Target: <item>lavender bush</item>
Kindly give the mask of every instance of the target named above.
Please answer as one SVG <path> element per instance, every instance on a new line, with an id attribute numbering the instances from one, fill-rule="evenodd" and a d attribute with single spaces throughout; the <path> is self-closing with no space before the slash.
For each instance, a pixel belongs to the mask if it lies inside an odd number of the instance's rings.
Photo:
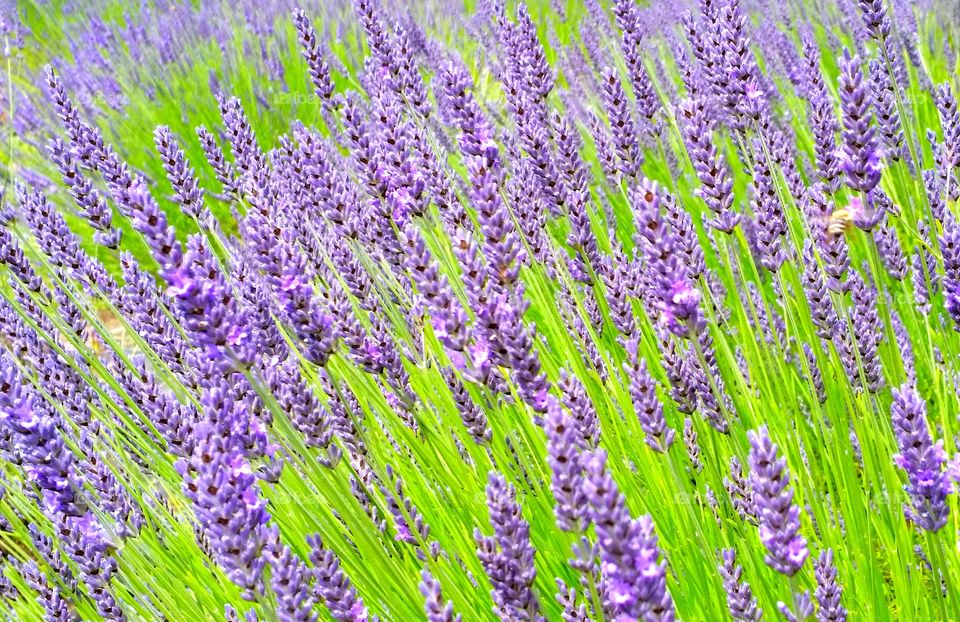
<path id="1" fill-rule="evenodd" d="M 960 619 L 960 562 L 955 487 L 960 479 L 960 115 L 957 104 L 960 9 L 951 0 L 820 0 L 785 4 L 758 0 L 455 2 L 154 2 L 27 0 L 0 8 L 2 48 L 0 254 L 0 602 L 4 620 L 450 622 L 475 620 L 597 622 L 809 620 L 942 621 Z"/>

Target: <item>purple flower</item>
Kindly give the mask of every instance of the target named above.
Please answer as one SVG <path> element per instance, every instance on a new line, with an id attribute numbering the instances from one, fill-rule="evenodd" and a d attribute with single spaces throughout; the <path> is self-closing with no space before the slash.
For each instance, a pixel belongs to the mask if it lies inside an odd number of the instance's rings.
<path id="1" fill-rule="evenodd" d="M 632 519 L 626 506 L 626 500 L 605 467 L 607 454 L 601 449 L 584 455 L 586 475 L 585 488 L 590 507 L 591 517 L 595 525 L 600 556 L 601 574 L 605 596 L 614 616 L 621 616 L 625 619 L 671 622 L 675 619 L 674 605 L 666 586 L 666 561 L 659 561 L 660 553 L 652 519 L 648 516 Z"/>
<path id="2" fill-rule="evenodd" d="M 789 473 L 784 458 L 779 457 L 778 447 L 771 440 L 765 426 L 748 433 L 751 447 L 749 459 L 750 463 L 750 483 L 757 512 L 761 540 L 768 551 L 764 559 L 771 568 L 788 576 L 794 576 L 803 565 L 808 555 L 806 539 L 800 534 L 799 508 L 793 503 L 794 491 L 790 488 Z"/>
<path id="3" fill-rule="evenodd" d="M 883 45 L 885 40 L 890 37 L 891 29 L 891 24 L 887 14 L 885 4 L 883 0 L 858 0 L 860 10 L 864 25 L 871 38 L 875 39 Z"/>
<path id="4" fill-rule="evenodd" d="M 894 456 L 895 463 L 906 472 L 908 483 L 905 488 L 912 502 L 904 507 L 905 514 L 909 520 L 924 530 L 935 532 L 947 524 L 949 509 L 947 498 L 952 489 L 944 467 L 946 457 L 941 440 L 934 443 L 928 428 L 925 402 L 911 385 L 906 384 L 893 391 L 893 401 L 891 405 L 891 417 L 900 452 Z"/>
<path id="5" fill-rule="evenodd" d="M 224 193 L 238 198 L 241 194 L 239 183 L 236 177 L 236 173 L 232 165 L 227 159 L 223 151 L 218 144 L 216 138 L 205 127 L 199 126 L 196 131 L 203 151 L 210 166 L 214 169 L 217 180 L 222 184 Z"/>
<path id="6" fill-rule="evenodd" d="M 192 169 L 186 160 L 184 153 L 167 126 L 158 126 L 154 133 L 155 144 L 162 159 L 163 167 L 174 192 L 174 198 L 188 216 L 196 218 L 202 214 L 204 209 L 203 200 L 203 191 Z"/>
<path id="7" fill-rule="evenodd" d="M 561 579 L 557 578 L 556 581 L 558 587 L 558 591 L 556 595 L 556 600 L 563 608 L 562 618 L 563 622 L 590 622 L 590 618 L 587 613 L 587 607 L 585 603 L 577 604 L 577 593 L 576 589 L 568 587 Z"/>
<path id="8" fill-rule="evenodd" d="M 334 88 L 330 73 L 330 69 L 320 52 L 315 31 L 311 22 L 304 12 L 298 9 L 293 14 L 293 19 L 298 35 L 298 39 L 316 94 L 326 106 L 337 107 L 333 98 Z"/>
<path id="9" fill-rule="evenodd" d="M 28 191 L 21 187 L 17 187 L 18 201 L 21 213 L 33 231 L 39 245 L 52 265 L 61 268 L 71 276 L 91 285 L 107 295 L 115 294 L 116 284 L 101 264 L 82 250 L 78 236 L 70 229 L 61 213 L 49 202 L 44 194 L 38 191 Z M 38 276 L 31 277 L 29 264 L 19 256 L 15 243 L 4 234 L 0 239 L 7 248 L 7 261 L 15 273 L 30 288 L 35 291 L 39 281 Z"/>
<path id="10" fill-rule="evenodd" d="M 450 389 L 460 417 L 475 443 L 484 444 L 492 438 L 492 432 L 489 427 L 486 415 L 480 407 L 474 402 L 463 383 L 452 370 L 444 370 L 444 377 L 447 385 Z"/>
<path id="11" fill-rule="evenodd" d="M 615 69 L 606 66 L 602 71 L 602 88 L 601 93 L 605 109 L 608 117 L 612 135 L 618 158 L 618 169 L 625 178 L 632 178 L 637 176 L 643 159 L 638 140 L 638 134 L 620 78 Z"/>
<path id="12" fill-rule="evenodd" d="M 949 84 L 941 84 L 934 95 L 941 122 L 944 139 L 935 151 L 935 156 L 937 163 L 937 173 L 941 187 L 945 195 L 949 200 L 956 201 L 960 196 L 960 184 L 957 180 L 954 171 L 960 164 L 960 112 L 952 90 Z"/>
<path id="13" fill-rule="evenodd" d="M 704 319 L 699 310 L 699 292 L 692 287 L 676 250 L 677 244 L 673 231 L 666 227 L 660 214 L 660 190 L 656 182 L 645 179 L 630 195 L 637 227 L 638 243 L 641 247 L 655 283 L 660 304 L 661 320 L 676 336 L 687 337 L 698 332 L 704 327 Z"/>
<path id="14" fill-rule="evenodd" d="M 613 9 L 617 23 L 622 31 L 621 47 L 639 112 L 644 117 L 651 123 L 661 107 L 652 81 L 644 63 L 638 12 L 635 4 L 629 0 L 619 0 L 614 3 Z"/>
<path id="15" fill-rule="evenodd" d="M 600 431 L 598 414 L 579 377 L 561 368 L 558 383 L 561 401 L 572 417 L 586 447 L 595 448 L 598 444 Z"/>
<path id="16" fill-rule="evenodd" d="M 568 242 L 595 271 L 599 269 L 600 255 L 597 245 L 597 240 L 590 223 L 588 208 L 590 196 L 587 175 L 587 169 L 581 154 L 581 146 L 578 132 L 564 116 L 557 113 L 553 119 L 554 139 L 557 145 L 559 171 L 571 226 Z"/>
<path id="17" fill-rule="evenodd" d="M 895 229 L 884 221 L 873 233 L 880 259 L 890 276 L 897 280 L 903 280 L 907 273 L 907 261 Z M 958 267 L 960 267 L 960 257 L 958 257 Z M 944 239 L 941 238 L 941 245 Z"/>
<path id="18" fill-rule="evenodd" d="M 315 622 L 318 618 L 313 610 L 314 602 L 311 592 L 312 573 L 298 556 L 287 546 L 274 543 L 270 556 L 271 575 L 270 579 L 271 587 L 276 599 L 277 608 L 276 613 L 280 622 Z"/>
<path id="19" fill-rule="evenodd" d="M 495 605 L 494 612 L 518 620 L 541 620 L 539 603 L 532 587 L 536 577 L 536 569 L 534 563 L 535 550 L 530 541 L 529 524 L 522 515 L 513 485 L 508 483 L 498 472 L 491 472 L 486 490 L 490 521 L 494 532 L 494 536 L 485 536 L 476 528 L 474 536 L 480 561 L 493 587 L 492 594 Z"/>
<path id="20" fill-rule="evenodd" d="M 537 413 L 547 413 L 547 397 L 551 387 L 550 382 L 542 371 L 539 354 L 534 347 L 535 325 L 527 326 L 523 321 L 522 316 L 530 302 L 521 299 L 515 304 L 510 302 L 504 295 L 494 302 L 493 314 L 503 345 L 505 357 L 513 371 L 513 377 L 523 398 Z"/>
<path id="21" fill-rule="evenodd" d="M 817 622 L 847 622 L 847 612 L 841 602 L 843 589 L 838 580 L 836 567 L 833 560 L 834 556 L 832 549 L 824 549 L 814 563 L 815 576 L 817 585 L 814 595 L 818 603 Z"/>
<path id="22" fill-rule="evenodd" d="M 409 544 L 418 545 L 428 539 L 430 527 L 425 522 L 423 517 L 410 498 L 404 494 L 403 482 L 390 465 L 387 465 L 386 470 L 387 479 L 392 481 L 392 489 L 382 484 L 381 490 L 387 502 L 388 509 L 394 520 L 395 527 L 397 532 L 396 539 Z"/>
<path id="23" fill-rule="evenodd" d="M 40 292 L 43 284 L 39 276 L 31 264 L 27 259 L 20 245 L 7 228 L 3 226 L 0 230 L 0 264 L 7 266 L 14 277 L 28 289 L 34 292 Z"/>
<path id="24" fill-rule="evenodd" d="M 683 438 L 683 442 L 694 473 L 700 473 L 703 469 L 703 464 L 701 460 L 701 452 L 696 431 L 691 418 L 687 417 L 684 421 Z"/>
<path id="25" fill-rule="evenodd" d="M 435 579 L 427 569 L 424 569 L 422 573 L 422 579 L 419 586 L 420 591 L 424 598 L 424 605 L 428 622 L 459 622 L 462 617 L 458 614 L 454 615 L 452 601 L 443 602 L 440 583 Z"/>
<path id="26" fill-rule="evenodd" d="M 822 338 L 828 339 L 836 329 L 838 318 L 830 296 L 823 279 L 823 275 L 812 246 L 809 240 L 805 242 L 802 256 L 803 262 L 802 284 L 810 310 L 812 320 L 817 330 L 817 334 Z"/>
<path id="27" fill-rule="evenodd" d="M 638 345 L 635 339 L 626 344 L 631 363 L 624 363 L 624 371 L 629 380 L 629 390 L 635 411 L 645 435 L 645 441 L 655 452 L 666 453 L 674 441 L 675 435 L 674 430 L 668 427 L 663 413 L 663 407 L 656 394 L 656 383 L 648 371 L 646 361 L 638 356 Z"/>
<path id="28" fill-rule="evenodd" d="M 118 572 L 118 563 L 109 551 L 113 544 L 109 542 L 102 528 L 91 512 L 81 517 L 70 517 L 58 516 L 56 519 L 57 535 L 68 555 L 78 566 L 81 579 L 95 604 L 98 612 L 104 619 L 113 622 L 126 622 L 127 619 L 122 608 L 110 589 L 110 580 Z"/>
<path id="29" fill-rule="evenodd" d="M 48 150 L 76 204 L 80 213 L 95 230 L 94 241 L 114 250 L 119 246 L 122 236 L 122 230 L 113 226 L 112 221 L 113 216 L 112 211 L 90 180 L 82 174 L 72 151 L 60 139 L 56 138 L 50 141 Z"/>
<path id="30" fill-rule="evenodd" d="M 45 399 L 38 400 L 25 384 L 16 366 L 4 355 L 0 360 L 0 429 L 4 437 L 11 439 L 8 449 L 24 467 L 29 482 L 36 486 L 42 498 L 42 505 L 53 513 L 70 516 L 81 515 L 83 503 L 78 495 L 79 485 L 74 464 L 74 456 L 66 446 L 61 435 L 63 424 L 58 412 Z"/>
<path id="31" fill-rule="evenodd" d="M 734 622 L 759 622 L 762 618 L 762 611 L 758 606 L 749 584 L 742 579 L 743 567 L 736 563 L 736 554 L 734 549 L 730 548 L 722 550 L 722 562 L 719 566 L 719 570 L 727 596 L 727 605 Z"/>
<path id="32" fill-rule="evenodd" d="M 761 264 L 768 270 L 775 273 L 787 258 L 783 247 L 788 228 L 784 212 L 774 184 L 769 165 L 758 139 L 754 144 L 755 159 L 752 190 L 752 205 L 757 224 L 757 235 L 756 242 Z"/>
<path id="33" fill-rule="evenodd" d="M 211 421 L 204 421 L 198 425 L 195 432 L 197 441 L 191 456 L 177 464 L 184 478 L 184 493 L 193 503 L 198 522 L 204 534 L 211 543 L 216 562 L 222 566 L 232 581 L 242 588 L 246 597 L 252 599 L 263 592 L 263 570 L 267 561 L 264 552 L 267 541 L 269 515 L 266 510 L 266 501 L 258 497 L 257 478 L 243 454 L 240 439 L 235 433 L 219 431 Z"/>
<path id="34" fill-rule="evenodd" d="M 35 561 L 30 560 L 20 565 L 20 571 L 27 585 L 37 593 L 37 601 L 43 609 L 46 622 L 74 622 L 78 619 L 71 604 L 57 586 L 55 582 L 50 580 L 44 572 L 40 569 Z"/>
<path id="35" fill-rule="evenodd" d="M 840 62 L 840 99 L 842 112 L 843 130 L 842 166 L 847 178 L 848 185 L 854 190 L 866 193 L 874 189 L 879 183 L 881 174 L 880 149 L 877 143 L 871 108 L 872 102 L 864 82 L 859 57 L 850 55 L 849 50 L 845 49 L 843 57 Z"/>
<path id="36" fill-rule="evenodd" d="M 499 149 L 494 139 L 494 131 L 472 94 L 472 82 L 462 66 L 448 62 L 440 71 L 443 97 L 448 107 L 447 113 L 454 121 L 460 131 L 459 144 L 462 154 L 484 158 L 488 166 L 499 159 Z"/>
<path id="37" fill-rule="evenodd" d="M 583 495 L 583 469 L 580 454 L 582 448 L 581 435 L 574 419 L 563 411 L 556 399 L 551 396 L 548 400 L 547 412 L 544 418 L 544 427 L 548 442 L 548 461 L 552 472 L 551 487 L 555 502 L 555 514 L 558 527 L 566 531 L 579 532 L 586 527 L 586 501 Z"/>
<path id="38" fill-rule="evenodd" d="M 335 552 L 325 547 L 319 535 L 307 537 L 307 541 L 311 548 L 310 559 L 314 567 L 313 573 L 315 580 L 314 593 L 318 601 L 324 603 L 332 618 L 338 622 L 367 622 L 369 618 L 367 609 L 350 580 L 341 568 L 339 559 Z"/>
<path id="39" fill-rule="evenodd" d="M 685 144 L 701 186 L 696 192 L 704 201 L 707 206 L 716 216 L 710 222 L 710 226 L 730 234 L 738 223 L 740 216 L 732 208 L 734 199 L 733 190 L 733 181 L 728 169 L 713 141 L 713 133 L 704 100 L 686 100 L 679 104 L 679 115 Z"/>
<path id="40" fill-rule="evenodd" d="M 895 161 L 903 158 L 908 153 L 904 144 L 905 138 L 899 112 L 897 108 L 894 86 L 886 70 L 881 61 L 875 60 L 870 62 L 870 84 L 873 97 L 878 126 L 885 148 L 885 154 Z"/>
<path id="41" fill-rule="evenodd" d="M 883 337 L 883 328 L 877 306 L 877 294 L 873 287 L 865 282 L 856 271 L 852 271 L 850 280 L 852 300 L 853 304 L 851 316 L 853 324 L 854 337 L 859 353 L 859 362 L 866 384 L 866 388 L 871 392 L 877 392 L 884 384 L 883 371 L 878 349 Z"/>
<path id="42" fill-rule="evenodd" d="M 820 53 L 815 39 L 811 33 L 803 33 L 801 36 L 804 59 L 806 63 L 806 76 L 809 105 L 809 119 L 813 134 L 817 173 L 830 192 L 834 194 L 839 188 L 839 163 L 837 155 L 836 133 L 839 128 L 833 101 L 826 86 L 820 66 Z"/>

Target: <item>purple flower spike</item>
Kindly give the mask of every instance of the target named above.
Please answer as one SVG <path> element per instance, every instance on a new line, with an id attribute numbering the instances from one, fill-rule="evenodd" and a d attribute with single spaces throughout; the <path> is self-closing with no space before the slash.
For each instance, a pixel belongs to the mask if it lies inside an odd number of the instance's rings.
<path id="1" fill-rule="evenodd" d="M 626 345 L 631 363 L 624 363 L 624 371 L 629 379 L 629 390 L 635 411 L 645 434 L 645 441 L 655 452 L 666 453 L 674 441 L 675 431 L 667 426 L 663 411 L 663 407 L 656 394 L 656 382 L 648 371 L 646 361 L 638 356 L 637 350 L 638 346 L 636 340 L 632 340 Z"/>
<path id="2" fill-rule="evenodd" d="M 37 593 L 37 601 L 43 609 L 45 622 L 74 622 L 78 619 L 71 604 L 57 586 L 55 582 L 50 581 L 46 574 L 42 572 L 35 561 L 31 560 L 21 566 L 20 571 L 27 585 Z"/>
<path id="3" fill-rule="evenodd" d="M 233 165 L 229 162 L 214 136 L 205 127 L 199 126 L 196 131 L 202 148 L 209 164 L 214 169 L 217 180 L 223 185 L 223 193 L 238 198 L 241 194 L 240 188 Z"/>
<path id="4" fill-rule="evenodd" d="M 900 450 L 893 460 L 906 472 L 908 483 L 905 488 L 912 502 L 904 507 L 905 514 L 909 520 L 924 530 L 935 532 L 947 524 L 949 509 L 947 498 L 952 488 L 944 468 L 946 458 L 942 440 L 934 443 L 928 428 L 926 413 L 926 403 L 912 386 L 906 384 L 894 390 L 891 411 L 894 430 Z"/>
<path id="5" fill-rule="evenodd" d="M 558 384 L 561 402 L 571 415 L 586 447 L 595 448 L 599 441 L 600 430 L 599 425 L 599 418 L 595 407 L 579 377 L 561 369 Z"/>
<path id="6" fill-rule="evenodd" d="M 696 191 L 716 217 L 709 222 L 711 226 L 726 233 L 731 233 L 741 218 L 732 208 L 734 199 L 733 190 L 733 181 L 726 164 L 713 141 L 713 133 L 707 111 L 702 100 L 692 101 L 688 100 L 680 103 L 679 110 L 686 147 L 702 186 Z"/>
<path id="7" fill-rule="evenodd" d="M 847 612 L 841 601 L 843 589 L 838 580 L 836 567 L 833 560 L 834 556 L 832 549 L 827 549 L 822 551 L 814 563 L 815 575 L 817 585 L 814 595 L 818 604 L 817 622 L 847 622 Z"/>
<path id="8" fill-rule="evenodd" d="M 598 450 L 584 455 L 586 475 L 585 488 L 590 505 L 591 516 L 595 525 L 600 556 L 602 580 L 606 599 L 615 616 L 623 616 L 615 619 L 671 622 L 676 619 L 673 601 L 666 587 L 666 561 L 659 561 L 660 553 L 652 519 L 648 516 L 632 519 L 627 508 L 625 498 L 606 469 L 606 452 Z"/>
<path id="9" fill-rule="evenodd" d="M 269 515 L 266 510 L 266 501 L 260 498 L 257 488 L 257 478 L 243 454 L 238 436 L 228 433 L 225 437 L 211 422 L 203 422 L 196 429 L 197 443 L 190 458 L 179 463 L 184 479 L 184 494 L 193 501 L 197 519 L 204 534 L 211 542 L 216 561 L 226 570 L 229 577 L 244 590 L 245 596 L 252 599 L 263 592 L 263 571 L 267 560 L 263 554 Z"/>
<path id="10" fill-rule="evenodd" d="M 71 150 L 59 139 L 53 139 L 48 148 L 51 158 L 56 165 L 78 208 L 80 213 L 96 231 L 94 238 L 97 243 L 116 250 L 121 240 L 122 230 L 112 226 L 113 212 L 89 179 L 83 175 Z"/>
<path id="11" fill-rule="evenodd" d="M 196 218 L 202 214 L 204 207 L 202 190 L 192 168 L 186 160 L 184 153 L 168 128 L 164 126 L 158 126 L 154 133 L 155 144 L 162 159 L 162 164 L 174 192 L 174 198 L 188 216 Z"/>
<path id="12" fill-rule="evenodd" d="M 762 618 L 762 610 L 758 608 L 757 600 L 753 595 L 750 585 L 742 579 L 743 567 L 736 562 L 736 554 L 733 548 L 722 550 L 722 563 L 718 566 L 727 596 L 727 605 L 734 622 L 759 622 Z"/>
<path id="13" fill-rule="evenodd" d="M 873 97 L 878 126 L 885 148 L 885 155 L 896 161 L 902 159 L 907 153 L 904 143 L 905 138 L 899 112 L 896 105 L 896 96 L 890 77 L 882 63 L 878 59 L 870 62 L 870 84 Z"/>
<path id="14" fill-rule="evenodd" d="M 671 332 L 681 337 L 694 335 L 704 328 L 705 321 L 699 309 L 699 291 L 692 286 L 682 262 L 675 235 L 665 224 L 660 212 L 660 189 L 656 182 L 644 179 L 641 184 L 630 193 L 637 229 L 638 243 L 642 249 L 652 276 L 660 303 L 661 319 Z"/>
<path id="15" fill-rule="evenodd" d="M 619 172 L 626 178 L 633 178 L 639 173 L 642 157 L 638 140 L 638 134 L 619 75 L 614 68 L 605 67 L 602 72 L 602 93 L 604 105 L 608 116 L 613 140 L 617 150 Z"/>
<path id="16" fill-rule="evenodd" d="M 843 147 L 842 166 L 847 178 L 847 184 L 854 190 L 866 193 L 874 189 L 879 183 L 881 175 L 880 150 L 876 137 L 871 108 L 872 102 L 866 87 L 859 57 L 850 55 L 849 50 L 845 49 L 843 57 L 840 62 L 840 96 L 843 125 Z"/>
<path id="17" fill-rule="evenodd" d="M 324 603 L 332 618 L 338 622 L 368 622 L 368 611 L 350 580 L 341 568 L 339 559 L 333 551 L 325 547 L 318 534 L 306 539 L 311 548 L 310 559 L 314 567 L 315 586 L 314 593 L 317 601 Z"/>
<path id="18" fill-rule="evenodd" d="M 948 200 L 955 201 L 960 197 L 960 185 L 956 177 L 955 170 L 960 164 L 960 110 L 952 90 L 949 84 L 941 84 L 935 94 L 935 98 L 943 132 L 944 140 L 935 150 L 935 156 L 937 164 L 937 174 L 942 190 Z"/>
<path id="19" fill-rule="evenodd" d="M 871 38 L 875 39 L 880 42 L 882 42 L 889 38 L 891 31 L 891 24 L 887 14 L 884 0 L 858 0 L 860 10 L 864 25 Z"/>
<path id="20" fill-rule="evenodd" d="M 428 622 L 460 622 L 461 618 L 459 614 L 454 615 L 452 601 L 443 602 L 440 583 L 431 574 L 428 570 L 424 569 L 422 573 L 422 579 L 419 585 L 420 591 L 424 598 L 424 605 Z"/>
<path id="21" fill-rule="evenodd" d="M 298 38 L 316 94 L 326 106 L 334 107 L 334 87 L 330 73 L 330 69 L 320 52 L 315 31 L 310 20 L 302 10 L 296 10 L 293 14 L 293 20 L 298 34 Z"/>
<path id="22" fill-rule="evenodd" d="M 552 470 L 551 487 L 555 501 L 555 511 L 557 526 L 566 531 L 581 532 L 586 527 L 586 502 L 583 491 L 583 470 L 580 454 L 582 448 L 581 435 L 574 419 L 563 411 L 556 399 L 551 396 L 548 401 L 547 413 L 544 419 L 544 426 L 548 441 L 548 461 Z"/>
<path id="23" fill-rule="evenodd" d="M 822 270 L 817 262 L 812 243 L 808 240 L 805 244 L 803 251 L 803 264 L 802 285 L 810 308 L 812 321 L 817 329 L 817 335 L 828 340 L 836 329 L 838 322 L 837 315 L 823 278 Z"/>
<path id="24" fill-rule="evenodd" d="M 500 473 L 491 472 L 486 490 L 490 519 L 494 532 L 494 536 L 484 536 L 477 528 L 474 534 L 479 558 L 493 587 L 492 596 L 495 604 L 494 613 L 509 619 L 538 621 L 542 619 L 539 612 L 540 606 L 532 586 L 536 577 L 534 562 L 535 551 L 530 541 L 529 524 L 522 515 L 513 484 L 508 484 Z"/>
<path id="25" fill-rule="evenodd" d="M 639 112 L 651 124 L 661 107 L 652 81 L 643 61 L 642 34 L 640 28 L 638 11 L 635 3 L 631 0 L 618 0 L 614 5 L 613 9 L 618 25 L 622 31 L 621 47 Z"/>
<path id="26" fill-rule="evenodd" d="M 907 274 L 907 261 L 895 229 L 885 221 L 879 227 L 875 229 L 873 233 L 879 255 L 883 264 L 890 276 L 897 280 L 903 280 Z M 946 262 L 946 253 L 944 257 Z"/>
<path id="27" fill-rule="evenodd" d="M 0 264 L 7 266 L 12 274 L 29 290 L 35 292 L 40 292 L 43 284 L 39 276 L 25 255 L 20 245 L 6 227 L 0 229 Z"/>
<path id="28" fill-rule="evenodd" d="M 789 473 L 784 458 L 779 457 L 778 447 L 772 442 L 765 426 L 748 434 L 751 446 L 749 459 L 751 472 L 750 482 L 757 511 L 761 539 L 768 552 L 764 559 L 772 569 L 791 577 L 801 569 L 808 555 L 806 539 L 800 534 L 799 508 L 793 503 L 794 491 L 790 488 Z"/>
<path id="29" fill-rule="evenodd" d="M 754 144 L 756 159 L 753 172 L 752 201 L 754 216 L 757 221 L 757 231 L 756 242 L 761 265 L 768 270 L 775 273 L 786 260 L 787 256 L 784 250 L 784 239 L 787 233 L 787 224 L 782 205 L 776 191 L 768 162 L 762 150 L 762 146 L 758 139 Z"/>
<path id="30" fill-rule="evenodd" d="M 39 400 L 31 393 L 13 362 L 5 355 L 0 358 L 0 436 L 9 440 L 3 451 L 16 452 L 30 482 L 38 488 L 44 506 L 54 513 L 73 516 L 82 514 L 83 504 L 78 494 L 79 483 L 75 469 L 73 456 L 61 437 L 63 424 L 58 411 L 54 409 L 44 400 Z"/>
<path id="31" fill-rule="evenodd" d="M 853 307 L 851 315 L 853 323 L 854 337 L 860 357 L 860 364 L 867 387 L 870 392 L 877 392 L 884 384 L 883 370 L 878 349 L 883 337 L 883 329 L 877 306 L 877 294 L 872 286 L 864 281 L 856 271 L 851 271 L 850 285 Z"/>
<path id="32" fill-rule="evenodd" d="M 830 192 L 835 193 L 839 188 L 839 180 L 840 164 L 837 157 L 836 133 L 839 128 L 832 98 L 826 86 L 820 66 L 820 52 L 812 35 L 805 33 L 801 36 L 804 59 L 806 63 L 806 77 L 810 109 L 809 118 L 813 132 L 817 174 Z"/>
<path id="33" fill-rule="evenodd" d="M 523 398 L 536 413 L 547 413 L 548 394 L 552 385 L 541 370 L 540 356 L 534 346 L 535 327 L 525 325 L 522 316 L 530 302 L 522 301 L 518 308 L 503 296 L 495 304 L 493 315 L 500 332 L 507 359 L 513 370 L 513 377 Z"/>
<path id="34" fill-rule="evenodd" d="M 270 558 L 271 572 L 271 586 L 277 602 L 277 616 L 280 622 L 316 622 L 317 616 L 313 610 L 314 602 L 311 592 L 311 572 L 304 563 L 289 547 L 274 543 Z"/>

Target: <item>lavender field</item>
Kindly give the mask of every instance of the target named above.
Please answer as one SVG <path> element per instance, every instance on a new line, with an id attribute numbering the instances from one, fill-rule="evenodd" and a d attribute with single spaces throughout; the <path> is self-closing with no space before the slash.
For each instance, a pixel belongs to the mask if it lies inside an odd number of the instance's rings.
<path id="1" fill-rule="evenodd" d="M 960 64 L 960 2 L 953 0 L 374 0 L 0 0 L 0 621 L 473 622 L 960 621 Z"/>

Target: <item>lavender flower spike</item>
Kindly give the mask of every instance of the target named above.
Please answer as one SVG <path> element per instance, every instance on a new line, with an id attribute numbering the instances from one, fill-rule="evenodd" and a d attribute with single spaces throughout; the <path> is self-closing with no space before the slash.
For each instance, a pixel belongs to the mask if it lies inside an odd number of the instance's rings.
<path id="1" fill-rule="evenodd" d="M 552 471 L 551 486 L 556 504 L 555 513 L 558 527 L 566 531 L 579 532 L 586 526 L 586 501 L 583 491 L 583 469 L 580 454 L 582 444 L 582 436 L 574 419 L 562 410 L 556 398 L 551 395 L 548 399 L 547 415 L 543 421 L 548 440 L 549 463 Z"/>
<path id="2" fill-rule="evenodd" d="M 585 486 L 596 531 L 601 560 L 602 579 L 609 605 L 616 615 L 615 619 L 671 622 L 676 619 L 673 601 L 666 587 L 666 563 L 658 560 L 660 553 L 652 519 L 648 516 L 632 519 L 626 505 L 626 499 L 605 467 L 607 454 L 601 449 L 584 455 L 586 478 Z"/>
<path id="3" fill-rule="evenodd" d="M 894 430 L 900 450 L 893 460 L 907 473 L 908 483 L 905 488 L 912 502 L 903 509 L 908 519 L 924 530 L 935 532 L 947 524 L 949 509 L 947 501 L 951 488 L 948 476 L 944 470 L 946 459 L 942 441 L 933 442 L 926 419 L 926 403 L 912 386 L 906 384 L 893 391 L 891 414 Z"/>
<path id="4" fill-rule="evenodd" d="M 759 622 L 762 618 L 762 609 L 758 608 L 756 599 L 753 595 L 750 585 L 742 580 L 743 567 L 736 563 L 736 554 L 733 548 L 722 550 L 722 562 L 719 566 L 719 570 L 727 596 L 727 605 L 734 622 Z"/>
<path id="5" fill-rule="evenodd" d="M 17 455 L 28 477 L 28 481 L 36 485 L 42 496 L 44 506 L 54 513 L 79 516 L 82 512 L 82 502 L 78 494 L 79 484 L 74 465 L 74 456 L 65 445 L 61 434 L 63 423 L 58 411 L 54 409 L 44 400 L 38 400 L 25 383 L 13 362 L 5 355 L 0 358 L 0 439 L 4 439 L 4 452 L 9 451 Z"/>
<path id="6" fill-rule="evenodd" d="M 847 177 L 847 184 L 856 191 L 869 192 L 878 185 L 881 177 L 880 150 L 877 141 L 871 108 L 871 99 L 864 81 L 864 77 L 858 56 L 851 56 L 849 50 L 845 49 L 843 57 L 840 62 L 840 97 L 842 112 L 843 132 L 842 167 Z"/>
<path id="7" fill-rule="evenodd" d="M 841 602 L 842 588 L 837 578 L 837 570 L 833 561 L 833 549 L 826 549 L 821 552 L 814 564 L 817 587 L 814 594 L 818 604 L 817 622 L 846 622 L 847 612 Z"/>
<path id="8" fill-rule="evenodd" d="M 267 560 L 263 554 L 268 516 L 265 501 L 258 496 L 256 479 L 240 448 L 240 439 L 234 434 L 222 435 L 210 421 L 204 421 L 196 430 L 198 441 L 189 460 L 177 464 L 184 477 L 184 493 L 193 502 L 198 521 L 204 533 L 212 542 L 217 562 L 224 567 L 232 580 L 245 590 L 245 597 L 252 598 L 263 592 L 263 570 Z M 238 416 L 239 413 L 220 413 L 225 416 Z"/>
<path id="9" fill-rule="evenodd" d="M 748 432 L 751 448 L 749 458 L 751 472 L 750 481 L 758 516 L 761 540 L 768 550 L 765 560 L 772 569 L 791 577 L 800 570 L 808 555 L 806 539 L 800 534 L 799 508 L 793 502 L 794 491 L 789 488 L 789 472 L 784 458 L 780 458 L 778 448 L 772 441 L 765 426 L 758 430 Z"/>
<path id="10" fill-rule="evenodd" d="M 474 534 L 479 558 L 493 586 L 492 596 L 496 606 L 494 610 L 503 619 L 542 621 L 539 604 L 533 586 L 536 576 L 534 561 L 535 551 L 530 541 L 530 527 L 528 522 L 523 518 L 513 485 L 507 483 L 503 476 L 496 472 L 491 472 L 486 490 L 490 519 L 494 532 L 493 536 L 485 536 L 477 529 Z"/>
<path id="11" fill-rule="evenodd" d="M 421 593 L 424 597 L 424 604 L 428 622 L 460 622 L 461 618 L 459 614 L 454 615 L 452 601 L 448 601 L 444 604 L 442 599 L 440 583 L 431 574 L 428 570 L 424 569 L 422 573 L 422 580 L 419 586 Z"/>
<path id="12" fill-rule="evenodd" d="M 316 580 L 314 590 L 317 600 L 324 603 L 332 618 L 338 622 L 368 622 L 368 612 L 363 600 L 358 595 L 350 580 L 340 567 L 340 560 L 333 551 L 325 547 L 317 534 L 306 539 L 311 548 L 310 559 L 314 566 L 314 576 Z"/>
<path id="13" fill-rule="evenodd" d="M 624 363 L 624 371 L 629 379 L 629 390 L 637 416 L 644 431 L 646 443 L 655 451 L 661 453 L 666 453 L 674 441 L 675 431 L 667 426 L 663 411 L 663 407 L 656 394 L 656 382 L 648 371 L 646 361 L 638 356 L 638 345 L 636 340 L 632 340 L 626 344 L 631 363 Z"/>
<path id="14" fill-rule="evenodd" d="M 661 191 L 656 182 L 644 179 L 641 184 L 630 193 L 637 227 L 638 244 L 643 251 L 660 302 L 661 318 L 671 332 L 681 337 L 687 337 L 703 329 L 705 322 L 699 308 L 699 291 L 693 288 L 683 264 L 674 232 L 666 226 L 660 212 Z"/>
<path id="15" fill-rule="evenodd" d="M 174 198 L 188 216 L 196 218 L 200 216 L 203 210 L 203 192 L 192 168 L 186 160 L 185 155 L 167 126 L 160 126 L 155 129 L 154 137 L 157 149 L 161 156 L 163 167 L 172 186 L 174 193 Z"/>

